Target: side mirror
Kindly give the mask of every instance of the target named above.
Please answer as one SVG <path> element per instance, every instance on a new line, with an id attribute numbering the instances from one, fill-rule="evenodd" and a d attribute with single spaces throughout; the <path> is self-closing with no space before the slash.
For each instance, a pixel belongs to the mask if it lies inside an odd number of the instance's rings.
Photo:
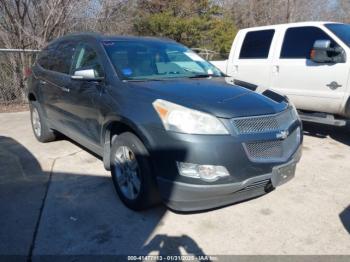
<path id="1" fill-rule="evenodd" d="M 77 80 L 84 80 L 97 81 L 101 81 L 105 78 L 101 77 L 98 77 L 95 70 L 93 69 L 81 69 L 83 70 L 78 70 L 73 73 L 75 74 L 71 76 L 72 79 Z"/>
<path id="2" fill-rule="evenodd" d="M 329 40 L 316 40 L 311 51 L 310 56 L 311 60 L 316 63 L 341 63 L 345 62 L 345 58 L 344 51 L 341 47 L 337 46 L 338 47 L 331 47 L 331 41 Z"/>

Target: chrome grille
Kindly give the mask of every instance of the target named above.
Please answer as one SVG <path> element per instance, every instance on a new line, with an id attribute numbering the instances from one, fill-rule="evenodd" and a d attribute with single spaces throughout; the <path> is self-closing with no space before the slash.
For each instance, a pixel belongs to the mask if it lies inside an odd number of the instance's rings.
<path id="1" fill-rule="evenodd" d="M 233 124 L 235 130 L 238 135 L 247 134 L 253 134 L 271 132 L 279 131 L 288 129 L 292 122 L 296 120 L 296 117 L 291 109 L 288 109 L 280 113 L 273 115 L 258 116 L 237 118 L 231 120 Z"/>
<path id="2" fill-rule="evenodd" d="M 282 140 L 272 140 L 260 141 L 248 142 L 244 143 L 244 147 L 248 156 L 251 161 L 258 162 L 284 161 L 286 161 L 296 150 L 300 143 L 300 129 L 299 127 L 293 131 L 286 139 Z"/>

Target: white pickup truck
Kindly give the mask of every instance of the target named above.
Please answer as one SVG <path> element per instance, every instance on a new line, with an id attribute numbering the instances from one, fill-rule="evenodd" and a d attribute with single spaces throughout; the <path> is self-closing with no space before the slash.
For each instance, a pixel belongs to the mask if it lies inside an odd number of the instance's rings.
<path id="1" fill-rule="evenodd" d="M 304 22 L 249 28 L 240 30 L 233 42 L 228 60 L 224 61 L 213 61 L 211 62 L 228 75 L 232 77 L 231 81 L 238 85 L 244 86 L 253 90 L 269 88 L 283 94 L 287 95 L 300 112 L 300 116 L 303 120 L 340 126 L 344 126 L 350 118 L 350 84 L 349 80 L 350 68 L 350 25 L 330 22 Z"/>

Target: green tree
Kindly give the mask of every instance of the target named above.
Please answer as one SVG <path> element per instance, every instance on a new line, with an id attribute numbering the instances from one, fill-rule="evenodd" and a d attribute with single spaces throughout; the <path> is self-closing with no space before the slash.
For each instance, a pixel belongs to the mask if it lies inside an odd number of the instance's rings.
<path id="1" fill-rule="evenodd" d="M 231 21 L 223 15 L 221 7 L 209 0 L 202 0 L 198 1 L 188 0 L 171 0 L 167 1 L 153 0 L 140 0 L 138 3 L 138 10 L 134 24 L 134 29 L 137 34 L 142 35 L 149 35 L 154 36 L 167 37 L 191 47 L 205 48 L 222 53 L 228 53 L 234 37 L 236 33 L 235 27 Z"/>
<path id="2" fill-rule="evenodd" d="M 218 19 L 215 21 L 213 21 L 213 25 L 211 29 L 208 34 L 208 39 L 212 40 L 211 44 L 209 44 L 209 47 L 223 55 L 228 54 L 230 50 L 233 40 L 237 32 L 237 30 L 235 26 L 231 20 L 227 18 L 222 18 L 224 19 Z"/>

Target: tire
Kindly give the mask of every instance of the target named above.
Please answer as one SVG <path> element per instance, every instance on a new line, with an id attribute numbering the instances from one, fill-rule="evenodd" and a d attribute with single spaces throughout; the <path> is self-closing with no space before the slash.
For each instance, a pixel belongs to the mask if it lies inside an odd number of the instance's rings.
<path id="1" fill-rule="evenodd" d="M 49 128 L 48 127 L 44 117 L 40 106 L 39 103 L 34 101 L 35 102 L 31 102 L 30 107 L 31 122 L 34 135 L 38 141 L 39 141 L 43 143 L 54 141 L 56 138 L 54 131 Z"/>
<path id="2" fill-rule="evenodd" d="M 130 209 L 139 211 L 140 210 L 146 209 L 159 203 L 159 199 L 158 190 L 153 176 L 152 175 L 149 159 L 149 153 L 139 138 L 132 133 L 126 132 L 112 138 L 111 158 L 111 172 L 114 185 L 118 195 L 123 203 Z"/>

